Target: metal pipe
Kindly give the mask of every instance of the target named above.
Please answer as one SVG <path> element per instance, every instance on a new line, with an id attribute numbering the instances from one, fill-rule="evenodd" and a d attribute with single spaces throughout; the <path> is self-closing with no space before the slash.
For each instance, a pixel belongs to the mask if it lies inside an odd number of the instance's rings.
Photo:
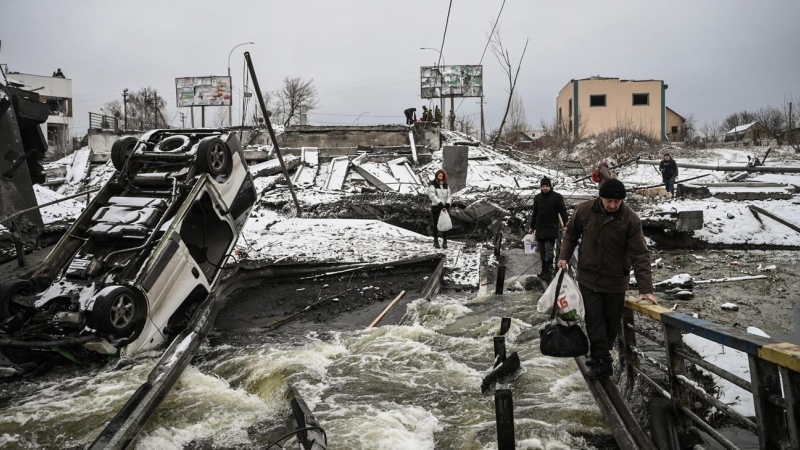
<path id="1" fill-rule="evenodd" d="M 751 393 L 752 393 L 752 387 L 751 383 L 729 372 L 702 359 L 689 354 L 683 350 L 678 349 L 676 352 L 688 361 L 693 363 L 726 380 Z"/>
<path id="2" fill-rule="evenodd" d="M 676 378 L 680 384 L 687 388 L 695 394 L 722 412 L 739 425 L 744 427 L 753 433 L 758 434 L 758 428 L 756 424 L 717 399 L 712 396 L 683 375 L 678 375 Z"/>
<path id="3" fill-rule="evenodd" d="M 253 80 L 253 84 L 264 118 L 268 130 L 276 153 L 289 189 L 297 210 L 297 215 L 299 218 L 302 214 L 302 210 L 293 188 L 290 177 L 282 156 L 275 133 L 270 121 L 269 116 L 257 78 L 249 52 L 245 52 L 244 55 L 250 74 Z"/>
<path id="4" fill-rule="evenodd" d="M 742 450 L 735 445 L 699 417 L 689 410 L 689 409 L 681 405 L 680 411 L 688 417 L 699 427 L 713 438 L 728 450 Z"/>
<path id="5" fill-rule="evenodd" d="M 652 341 L 653 342 L 659 344 L 662 348 L 664 345 L 664 341 L 650 333 L 640 328 L 633 325 L 628 325 L 628 327 L 637 333 Z"/>
<path id="6" fill-rule="evenodd" d="M 92 189 L 68 196 L 64 197 L 60 199 L 49 202 L 22 210 L 0 219 L 0 224 L 17 217 L 31 211 L 62 202 L 67 200 L 85 195 L 96 192 L 100 190 L 100 188 L 95 188 L 97 189 Z"/>
<path id="7" fill-rule="evenodd" d="M 92 334 L 89 335 L 73 338 L 50 341 L 24 341 L 16 339 L 0 339 L 0 347 L 41 348 L 64 347 L 76 346 L 99 339 L 97 335 Z"/>
<path id="8" fill-rule="evenodd" d="M 733 171 L 754 172 L 777 173 L 800 173 L 800 167 L 779 167 L 773 166 L 769 167 L 761 166 L 749 167 L 751 166 L 736 166 L 732 165 L 718 166 L 682 163 L 676 162 L 678 167 L 699 169 L 721 171 Z M 661 161 L 651 160 L 639 160 L 638 162 L 642 164 L 659 165 Z"/>

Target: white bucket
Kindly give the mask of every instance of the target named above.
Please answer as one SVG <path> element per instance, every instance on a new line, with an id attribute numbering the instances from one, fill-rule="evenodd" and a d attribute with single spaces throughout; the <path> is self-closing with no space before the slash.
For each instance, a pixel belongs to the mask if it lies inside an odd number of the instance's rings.
<path id="1" fill-rule="evenodd" d="M 524 242 L 524 250 L 525 254 L 531 254 L 538 253 L 538 242 L 534 241 L 535 242 Z"/>

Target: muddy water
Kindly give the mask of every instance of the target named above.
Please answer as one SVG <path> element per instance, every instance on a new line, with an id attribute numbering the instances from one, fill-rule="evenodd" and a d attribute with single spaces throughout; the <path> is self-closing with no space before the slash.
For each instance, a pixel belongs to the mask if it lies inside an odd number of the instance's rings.
<path id="1" fill-rule="evenodd" d="M 508 351 L 519 351 L 524 369 L 505 386 L 514 390 L 517 448 L 611 448 L 603 420 L 572 360 L 545 358 L 538 353 L 537 324 L 532 323 L 534 292 L 509 293 L 501 299 L 474 300 L 474 294 L 440 295 L 431 302 L 415 301 L 408 305 L 407 325 L 381 327 L 377 329 L 321 332 L 289 330 L 289 334 L 240 331 L 234 334 L 216 331 L 146 427 L 136 449 L 226 448 L 262 448 L 286 431 L 285 419 L 289 413 L 285 398 L 289 383 L 297 388 L 327 432 L 331 449 L 496 449 L 493 396 L 481 396 L 480 383 L 492 362 L 492 338 L 503 316 L 514 317 L 508 337 Z M 0 449 L 80 448 L 90 442 L 103 425 L 145 378 L 158 356 L 152 353 L 99 369 L 79 370 L 73 368 L 29 381 L 0 386 Z"/>
<path id="2" fill-rule="evenodd" d="M 699 284 L 693 289 L 694 297 L 689 300 L 680 300 L 662 293 L 658 294 L 662 305 L 683 312 L 696 312 L 704 319 L 723 324 L 742 327 L 755 326 L 766 332 L 775 339 L 800 345 L 800 273 L 797 268 L 800 251 L 765 251 L 707 250 L 703 251 L 677 251 L 653 252 L 651 259 L 663 258 L 661 266 L 654 268 L 654 281 L 662 281 L 680 273 L 689 273 L 695 280 L 764 275 L 767 279 L 721 283 Z M 723 311 L 720 306 L 725 303 L 735 303 L 739 311 Z"/>
<path id="3" fill-rule="evenodd" d="M 605 424 L 572 361 L 542 357 L 538 351 L 537 329 L 542 319 L 534 313 L 535 292 L 516 291 L 499 298 L 474 299 L 474 293 L 452 293 L 438 296 L 432 302 L 416 301 L 409 304 L 404 324 L 369 330 L 338 327 L 336 331 L 310 331 L 308 326 L 268 332 L 216 330 L 147 426 L 135 449 L 214 449 L 263 448 L 285 432 L 288 408 L 284 397 L 290 383 L 299 390 L 329 435 L 330 449 L 496 449 L 493 397 L 480 394 L 480 384 L 492 362 L 492 339 L 502 316 L 513 317 L 507 348 L 520 354 L 523 370 L 505 386 L 514 390 L 517 449 L 613 448 Z M 159 357 L 156 351 L 100 368 L 65 368 L 32 380 L 0 385 L 0 449 L 84 448 L 143 381 Z M 796 252 L 751 251 L 655 252 L 653 258 L 662 257 L 662 266 L 653 270 L 656 282 L 685 271 L 697 279 L 766 274 L 767 280 L 697 286 L 693 300 L 678 300 L 660 294 L 661 304 L 686 312 L 698 312 L 704 318 L 732 325 L 757 326 L 777 338 L 798 341 Z M 722 312 L 718 306 L 729 301 L 741 306 L 738 312 Z"/>

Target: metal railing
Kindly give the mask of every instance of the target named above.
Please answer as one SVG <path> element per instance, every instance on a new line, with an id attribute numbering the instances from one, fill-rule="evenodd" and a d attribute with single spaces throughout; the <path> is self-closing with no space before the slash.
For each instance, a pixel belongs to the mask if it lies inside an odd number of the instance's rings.
<path id="1" fill-rule="evenodd" d="M 115 117 L 100 114 L 89 112 L 89 129 L 111 129 L 118 130 L 120 127 L 119 119 Z"/>
<path id="2" fill-rule="evenodd" d="M 800 346 L 781 342 L 748 333 L 740 329 L 714 323 L 658 306 L 639 304 L 633 301 L 626 301 L 620 338 L 618 342 L 620 355 L 631 387 L 638 376 L 658 394 L 672 401 L 679 431 L 687 431 L 693 423 L 729 450 L 739 450 L 739 448 L 691 410 L 693 402 L 698 399 L 722 413 L 738 426 L 758 436 L 761 449 L 800 449 Z M 693 364 L 753 394 L 755 417 L 746 417 L 707 392 L 697 383 L 688 378 L 687 364 Z M 684 334 L 693 334 L 722 345 L 745 353 L 749 358 L 750 380 L 744 379 L 696 355 L 685 347 L 683 341 Z M 637 347 L 637 334 L 666 349 L 666 365 L 649 356 Z M 663 338 L 636 325 L 636 316 L 661 322 Z M 666 389 L 639 367 L 642 361 L 647 362 L 657 372 L 663 373 L 669 381 Z"/>

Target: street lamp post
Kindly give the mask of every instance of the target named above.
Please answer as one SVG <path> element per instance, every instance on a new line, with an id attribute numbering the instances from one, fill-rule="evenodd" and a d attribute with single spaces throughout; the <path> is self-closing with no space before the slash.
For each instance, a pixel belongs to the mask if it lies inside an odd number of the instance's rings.
<path id="1" fill-rule="evenodd" d="M 128 130 L 127 117 L 127 104 L 128 92 L 128 88 L 125 88 L 123 91 L 124 114 L 124 130 Z"/>
<path id="2" fill-rule="evenodd" d="M 232 83 L 230 67 L 230 58 L 233 51 L 240 46 L 247 45 L 251 45 L 255 42 L 246 42 L 237 45 L 233 47 L 229 53 L 228 59 L 227 72 L 231 85 L 229 87 L 231 91 L 231 99 L 229 105 L 229 125 L 232 129 L 233 126 L 232 119 L 232 110 L 233 96 Z"/>
<path id="3" fill-rule="evenodd" d="M 441 113 L 443 117 L 445 113 L 444 104 L 444 98 L 442 95 L 442 89 L 444 86 L 444 81 L 441 67 L 446 66 L 444 58 L 440 50 L 434 48 L 422 47 L 419 49 L 426 50 L 424 49 L 436 51 L 438 53 L 442 63 L 441 66 L 437 63 L 437 69 L 439 70 L 440 80 L 440 101 Z"/>
<path id="4" fill-rule="evenodd" d="M 366 111 L 368 112 L 364 112 L 360 113 L 354 121 L 353 123 L 354 125 L 358 125 L 358 122 L 360 118 L 362 115 L 370 113 L 370 112 Z"/>

